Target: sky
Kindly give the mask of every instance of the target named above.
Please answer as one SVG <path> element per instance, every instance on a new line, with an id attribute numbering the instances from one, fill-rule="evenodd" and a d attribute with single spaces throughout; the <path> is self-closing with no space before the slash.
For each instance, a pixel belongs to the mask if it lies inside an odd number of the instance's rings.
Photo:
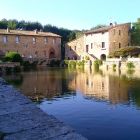
<path id="1" fill-rule="evenodd" d="M 0 20 L 4 18 L 9 19 L 13 19 L 29 21 L 37 21 L 41 23 L 42 25 L 49 24 L 69 29 L 78 29 L 80 30 L 85 29 L 89 29 L 99 24 L 104 24 L 108 25 L 111 22 L 123 23 L 130 22 L 135 22 L 140 16 L 140 0 L 0 0 Z"/>

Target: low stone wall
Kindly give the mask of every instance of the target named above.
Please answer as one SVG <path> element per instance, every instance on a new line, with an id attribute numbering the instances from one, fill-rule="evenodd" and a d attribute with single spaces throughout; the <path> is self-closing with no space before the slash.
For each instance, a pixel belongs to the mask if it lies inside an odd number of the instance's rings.
<path id="1" fill-rule="evenodd" d="M 121 58 L 117 59 L 107 59 L 107 60 L 103 62 L 103 66 L 101 67 L 108 69 L 113 69 L 113 65 L 116 65 L 116 69 L 123 69 L 121 70 L 129 69 L 127 67 L 127 63 L 132 62 L 135 68 L 133 69 L 138 70 L 140 70 L 140 58 L 130 58 L 123 60 L 125 59 L 119 59 Z"/>

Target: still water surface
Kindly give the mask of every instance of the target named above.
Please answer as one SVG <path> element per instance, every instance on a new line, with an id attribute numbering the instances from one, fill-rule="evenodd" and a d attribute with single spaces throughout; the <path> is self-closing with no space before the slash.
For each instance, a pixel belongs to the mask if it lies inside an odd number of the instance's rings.
<path id="1" fill-rule="evenodd" d="M 27 96 L 36 101 L 38 106 L 44 111 L 49 114 L 53 115 L 60 120 L 64 122 L 72 127 L 78 132 L 90 140 L 140 140 L 140 81 L 139 74 L 134 76 L 133 73 L 126 74 L 116 73 L 105 73 L 101 71 L 97 73 L 90 70 L 83 71 L 79 71 L 62 69 L 57 69 L 52 69 L 40 70 L 36 71 L 24 72 L 20 74 L 4 76 L 7 81 L 15 86 L 21 90 Z"/>

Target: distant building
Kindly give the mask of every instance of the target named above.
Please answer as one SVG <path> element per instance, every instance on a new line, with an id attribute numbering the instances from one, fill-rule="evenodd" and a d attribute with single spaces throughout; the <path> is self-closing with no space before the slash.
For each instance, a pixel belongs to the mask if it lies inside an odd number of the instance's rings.
<path id="1" fill-rule="evenodd" d="M 23 58 L 30 59 L 48 59 L 46 60 L 55 59 L 61 59 L 61 36 L 59 36 L 59 35 L 47 32 L 38 32 L 37 30 L 33 31 L 12 30 L 7 29 L 8 30 L 0 30 L 0 52 L 7 53 L 5 52 L 13 51 L 18 52 Z"/>
<path id="2" fill-rule="evenodd" d="M 77 39 L 67 43 L 65 47 L 65 58 L 70 59 L 77 60 L 78 58 L 78 60 L 82 59 L 82 58 L 84 51 L 84 36 L 81 37 Z"/>
<path id="3" fill-rule="evenodd" d="M 105 60 L 108 55 L 112 52 L 120 48 L 123 48 L 129 46 L 130 44 L 131 39 L 130 38 L 130 31 L 131 25 L 130 23 L 127 23 L 123 24 L 114 24 L 116 25 L 110 24 L 110 26 L 104 27 L 97 29 L 91 30 L 87 32 L 85 32 L 84 36 L 78 39 L 73 41 L 66 44 L 66 48 L 65 57 L 70 59 L 74 59 L 75 58 L 79 60 L 86 56 L 87 56 L 92 60 L 96 59 L 100 59 Z M 75 57 L 72 56 L 77 56 L 77 58 Z"/>

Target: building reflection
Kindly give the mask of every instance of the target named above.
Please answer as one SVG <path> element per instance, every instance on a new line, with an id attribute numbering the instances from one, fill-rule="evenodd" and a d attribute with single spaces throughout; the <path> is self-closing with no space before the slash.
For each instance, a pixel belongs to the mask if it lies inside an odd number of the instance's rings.
<path id="1" fill-rule="evenodd" d="M 104 74 L 96 74 L 91 72 L 85 73 L 87 72 L 83 73 L 79 72 L 73 80 L 69 84 L 69 88 L 72 89 L 76 89 L 82 92 L 85 96 L 85 98 L 89 99 L 106 100 L 107 100 L 114 104 L 119 103 L 127 103 L 129 99 L 128 90 L 130 85 L 126 83 L 128 82 L 122 80 L 118 77 Z"/>
<path id="2" fill-rule="evenodd" d="M 14 76 L 16 75 L 13 75 L 5 76 L 6 81 L 20 89 L 24 94 L 25 95 L 33 100 L 38 101 L 41 99 L 47 98 L 48 100 L 56 97 L 63 96 L 75 96 L 76 92 L 68 89 L 66 79 L 64 78 L 67 73 L 57 70 L 59 71 L 54 71 L 48 70 L 50 71 L 37 71 L 25 72 L 21 74 Z M 22 77 L 22 80 L 23 81 L 19 82 L 21 84 L 16 84 L 17 79 L 21 79 L 20 77 Z"/>
<path id="3" fill-rule="evenodd" d="M 117 74 L 112 73 L 100 72 L 96 73 L 90 69 L 88 71 L 68 70 L 56 70 L 50 70 L 25 72 L 24 72 L 20 74 L 5 76 L 4 78 L 11 84 L 12 84 L 21 90 L 25 95 L 34 100 L 38 101 L 45 98 L 48 100 L 53 100 L 51 99 L 59 98 L 75 96 L 77 92 L 78 91 L 83 94 L 84 98 L 92 100 L 96 100 L 107 101 L 113 104 L 121 103 L 124 104 L 128 104 L 132 102 L 138 106 L 140 106 L 140 89 L 139 85 L 140 81 L 140 78 L 135 78 L 137 77 L 132 78 L 132 75 L 129 74 L 127 75 L 122 72 Z M 137 72 L 134 76 L 139 75 Z"/>

